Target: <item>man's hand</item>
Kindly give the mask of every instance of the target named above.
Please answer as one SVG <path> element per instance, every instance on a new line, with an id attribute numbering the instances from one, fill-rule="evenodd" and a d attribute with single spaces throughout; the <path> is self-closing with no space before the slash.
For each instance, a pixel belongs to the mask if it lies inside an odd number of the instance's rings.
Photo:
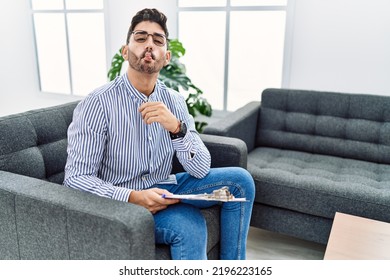
<path id="1" fill-rule="evenodd" d="M 139 107 L 139 111 L 142 115 L 143 120 L 148 124 L 155 122 L 159 123 L 167 130 L 171 132 L 175 132 L 178 127 L 179 121 L 166 106 L 163 102 L 146 102 Z"/>
<path id="2" fill-rule="evenodd" d="M 172 195 L 172 193 L 162 189 L 156 188 L 153 188 L 140 191 L 132 191 L 130 195 L 129 202 L 142 206 L 149 210 L 153 214 L 157 213 L 157 212 L 167 208 L 169 205 L 178 203 L 180 201 L 177 199 L 166 199 L 162 197 L 163 194 Z"/>

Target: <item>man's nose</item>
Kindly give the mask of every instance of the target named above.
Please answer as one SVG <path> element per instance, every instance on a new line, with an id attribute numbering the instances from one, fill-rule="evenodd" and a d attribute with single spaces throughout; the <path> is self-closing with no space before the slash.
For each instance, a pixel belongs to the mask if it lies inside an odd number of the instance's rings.
<path id="1" fill-rule="evenodd" d="M 153 38 L 152 34 L 148 34 L 147 38 L 146 39 L 146 46 L 148 47 L 152 47 L 154 45 Z"/>

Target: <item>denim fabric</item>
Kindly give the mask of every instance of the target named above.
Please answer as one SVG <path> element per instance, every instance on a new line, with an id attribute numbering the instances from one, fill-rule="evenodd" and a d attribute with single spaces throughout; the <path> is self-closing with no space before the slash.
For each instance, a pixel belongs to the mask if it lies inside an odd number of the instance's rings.
<path id="1" fill-rule="evenodd" d="M 175 194 L 196 194 L 209 193 L 224 186 L 228 186 L 230 192 L 237 198 L 244 197 L 249 201 L 245 202 L 231 202 L 225 203 L 210 201 L 202 201 L 184 200 L 180 203 L 169 207 L 165 210 L 158 212 L 154 215 L 155 225 L 156 243 L 170 245 L 171 249 L 171 254 L 173 259 L 206 259 L 207 233 L 205 220 L 201 214 L 199 209 L 221 203 L 221 259 L 246 259 L 246 245 L 249 226 L 254 198 L 254 182 L 252 177 L 245 169 L 237 167 L 226 167 L 224 168 L 212 168 L 207 176 L 202 179 L 198 179 L 191 176 L 187 173 L 180 173 L 176 174 L 177 184 L 167 185 L 158 185 L 159 188 L 165 189 Z"/>

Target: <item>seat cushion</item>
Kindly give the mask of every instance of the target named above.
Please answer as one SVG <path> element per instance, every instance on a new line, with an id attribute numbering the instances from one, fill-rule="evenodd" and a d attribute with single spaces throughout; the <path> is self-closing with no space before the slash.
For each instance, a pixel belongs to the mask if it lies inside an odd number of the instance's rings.
<path id="1" fill-rule="evenodd" d="M 248 169 L 254 177 L 256 185 L 256 202 L 300 212 L 332 219 L 336 211 L 390 222 L 390 165 L 369 162 L 332 156 L 322 155 L 296 151 L 273 148 L 258 147 L 248 155 Z"/>

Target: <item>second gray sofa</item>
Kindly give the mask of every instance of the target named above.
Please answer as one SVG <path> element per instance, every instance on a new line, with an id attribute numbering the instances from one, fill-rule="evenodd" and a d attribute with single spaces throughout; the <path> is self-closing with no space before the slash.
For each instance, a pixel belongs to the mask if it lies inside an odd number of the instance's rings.
<path id="1" fill-rule="evenodd" d="M 384 96 L 313 91 L 278 89 L 267 89 L 262 93 L 261 102 L 251 102 L 222 120 L 206 127 L 204 133 L 240 138 L 246 143 L 248 150 L 248 169 L 253 176 L 256 184 L 256 195 L 251 224 L 257 227 L 325 244 L 327 243 L 335 212 L 341 212 L 382 221 L 390 222 L 390 97 Z"/>

